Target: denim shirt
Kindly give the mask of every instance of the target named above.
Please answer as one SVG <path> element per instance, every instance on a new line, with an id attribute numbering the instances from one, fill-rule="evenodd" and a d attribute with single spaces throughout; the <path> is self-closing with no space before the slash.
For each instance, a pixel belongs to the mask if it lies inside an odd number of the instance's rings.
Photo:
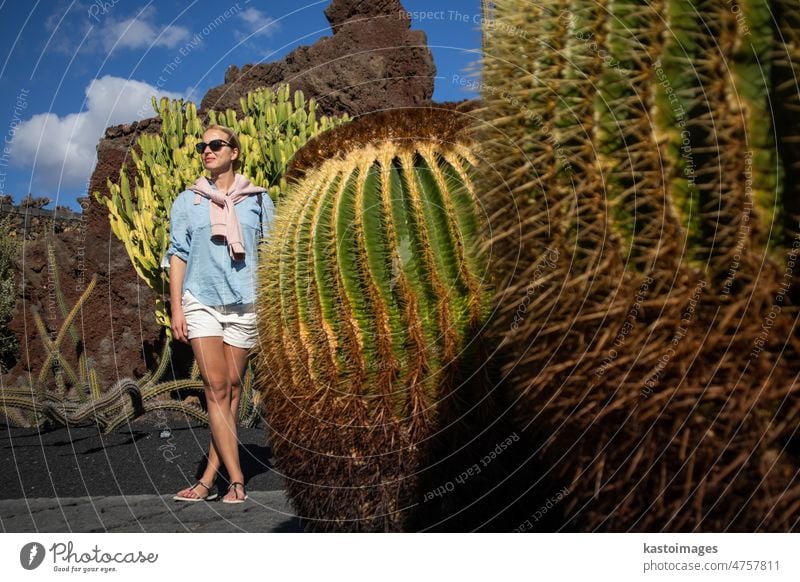
<path id="1" fill-rule="evenodd" d="M 188 291 L 206 306 L 236 305 L 253 303 L 255 299 L 255 283 L 257 275 L 257 249 L 259 237 L 263 230 L 265 238 L 274 216 L 274 205 L 268 193 L 262 193 L 262 208 L 260 213 L 258 206 L 258 195 L 250 195 L 233 206 L 241 224 L 245 256 L 243 260 L 235 260 L 230 257 L 227 242 L 221 239 L 211 240 L 210 200 L 201 196 L 199 204 L 194 204 L 196 194 L 188 190 L 181 193 L 172 204 L 170 220 L 170 242 L 164 261 L 168 267 L 170 256 L 175 255 L 187 263 L 181 294 Z"/>

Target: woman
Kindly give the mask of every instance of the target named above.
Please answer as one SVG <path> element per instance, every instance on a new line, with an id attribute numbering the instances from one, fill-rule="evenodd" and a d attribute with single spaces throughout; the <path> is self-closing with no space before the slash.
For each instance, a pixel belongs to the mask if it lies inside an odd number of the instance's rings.
<path id="1" fill-rule="evenodd" d="M 196 149 L 210 175 L 202 178 L 176 198 L 171 211 L 170 242 L 167 257 L 169 263 L 172 329 L 174 339 L 190 343 L 205 387 L 211 436 L 207 465 L 200 480 L 174 495 L 174 500 L 192 502 L 215 499 L 217 495 L 211 491 L 222 463 L 227 470 L 231 483 L 222 501 L 226 503 L 243 503 L 247 498 L 238 452 L 237 421 L 242 379 L 246 369 L 249 351 L 256 343 L 254 301 L 258 239 L 265 234 L 274 214 L 272 201 L 264 188 L 254 186 L 236 170 L 239 166 L 240 144 L 232 129 L 212 124 L 205 132 Z"/>

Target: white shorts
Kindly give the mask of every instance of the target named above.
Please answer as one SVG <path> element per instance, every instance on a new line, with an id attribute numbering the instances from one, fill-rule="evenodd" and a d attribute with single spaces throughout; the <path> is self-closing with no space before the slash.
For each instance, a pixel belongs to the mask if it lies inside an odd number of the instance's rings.
<path id="1" fill-rule="evenodd" d="M 257 341 L 256 315 L 251 306 L 245 311 L 239 307 L 231 307 L 219 310 L 202 304 L 187 290 L 182 297 L 183 312 L 187 323 L 189 339 L 204 337 L 222 337 L 225 343 L 235 347 L 249 349 L 256 345 Z"/>

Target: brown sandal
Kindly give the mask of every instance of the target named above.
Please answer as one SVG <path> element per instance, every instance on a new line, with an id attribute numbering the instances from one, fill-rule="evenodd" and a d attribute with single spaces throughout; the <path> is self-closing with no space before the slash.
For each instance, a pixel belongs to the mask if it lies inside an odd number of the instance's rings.
<path id="1" fill-rule="evenodd" d="M 237 504 L 242 503 L 249 498 L 248 497 L 243 483 L 239 482 L 234 482 L 229 485 L 228 491 L 233 490 L 236 495 L 236 499 L 228 499 L 223 497 L 222 502 L 230 504 Z M 240 498 L 236 488 L 237 486 L 240 487 L 244 497 Z"/>
<path id="2" fill-rule="evenodd" d="M 190 502 L 211 501 L 215 500 L 218 496 L 217 492 L 212 494 L 209 486 L 208 486 L 199 479 L 195 484 L 190 487 L 192 491 L 199 486 L 201 486 L 206 489 L 207 493 L 206 497 L 189 497 L 176 494 L 173 498 L 173 500 L 178 501 Z"/>

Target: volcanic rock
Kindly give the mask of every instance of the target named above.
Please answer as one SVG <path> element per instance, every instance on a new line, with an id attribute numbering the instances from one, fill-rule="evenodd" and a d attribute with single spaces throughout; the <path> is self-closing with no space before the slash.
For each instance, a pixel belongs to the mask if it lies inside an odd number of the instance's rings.
<path id="1" fill-rule="evenodd" d="M 298 48 L 279 61 L 271 63 L 230 67 L 225 74 L 225 84 L 210 89 L 202 102 L 202 110 L 240 109 L 239 98 L 260 87 L 270 87 L 287 81 L 293 90 L 301 90 L 307 98 L 315 97 L 322 112 L 328 115 L 347 113 L 353 116 L 389 108 L 417 106 L 429 102 L 433 94 L 436 70 L 424 31 L 410 31 L 410 19 L 399 0 L 333 0 L 325 12 L 334 32 L 333 37 L 323 37 L 313 45 Z"/>

